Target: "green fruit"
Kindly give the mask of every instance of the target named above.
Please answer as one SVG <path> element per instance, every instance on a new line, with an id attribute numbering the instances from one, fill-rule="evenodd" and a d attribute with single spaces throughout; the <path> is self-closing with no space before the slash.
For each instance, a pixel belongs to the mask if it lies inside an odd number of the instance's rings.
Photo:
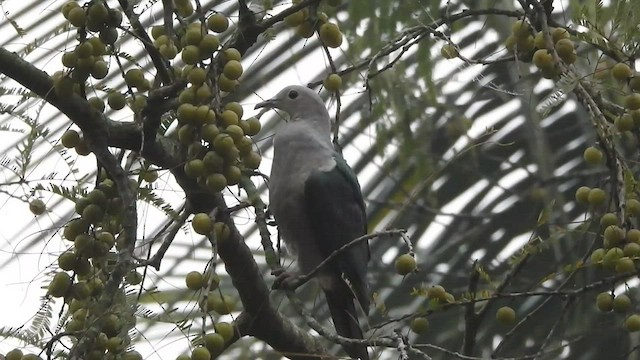
<path id="1" fill-rule="evenodd" d="M 214 139 L 213 143 L 213 147 L 215 151 L 222 155 L 230 153 L 235 146 L 233 139 L 227 134 L 221 133 Z"/>
<path id="2" fill-rule="evenodd" d="M 628 215 L 636 217 L 640 216 L 640 202 L 636 199 L 628 199 L 626 203 L 626 210 L 628 214 Z"/>
<path id="3" fill-rule="evenodd" d="M 587 205 L 589 204 L 588 197 L 589 194 L 591 190 L 592 189 L 586 186 L 582 186 L 576 190 L 576 193 L 575 198 L 577 203 L 583 205 Z"/>
<path id="4" fill-rule="evenodd" d="M 217 313 L 221 315 L 225 315 L 229 314 L 235 310 L 236 306 L 236 302 L 234 298 L 228 295 L 224 295 L 220 296 L 216 294 L 210 293 L 209 297 L 213 299 L 212 305 L 211 309 Z"/>
<path id="5" fill-rule="evenodd" d="M 218 83 L 219 89 L 225 92 L 232 92 L 238 87 L 239 83 L 237 80 L 232 80 L 228 78 L 223 74 L 221 74 L 218 78 Z"/>
<path id="6" fill-rule="evenodd" d="M 239 123 L 239 118 L 236 112 L 231 110 L 224 110 L 221 116 L 221 119 L 224 126 L 227 127 L 231 125 L 238 125 Z"/>
<path id="7" fill-rule="evenodd" d="M 84 59 L 88 58 L 93 55 L 93 47 L 91 43 L 87 41 L 84 42 L 76 46 L 74 52 L 78 59 Z"/>
<path id="8" fill-rule="evenodd" d="M 82 138 L 81 137 L 79 141 L 77 144 L 74 149 L 75 149 L 76 153 L 81 156 L 86 156 L 91 153 L 91 151 L 88 146 L 87 142 Z"/>
<path id="9" fill-rule="evenodd" d="M 309 21 L 305 21 L 296 28 L 296 34 L 301 37 L 304 38 L 309 38 L 314 35 L 315 30 L 314 25 L 312 25 Z"/>
<path id="10" fill-rule="evenodd" d="M 123 354 L 122 360 L 141 360 L 143 359 L 142 355 L 138 352 L 134 350 L 130 351 L 127 351 L 127 352 Z"/>
<path id="11" fill-rule="evenodd" d="M 571 56 L 574 53 L 575 49 L 573 42 L 569 39 L 561 39 L 555 43 L 555 49 L 558 54 L 560 58 L 564 59 Z"/>
<path id="12" fill-rule="evenodd" d="M 545 49 L 539 49 L 533 54 L 532 61 L 537 68 L 541 69 L 545 69 L 547 70 L 554 69 L 553 56 Z"/>
<path id="13" fill-rule="evenodd" d="M 81 281 L 72 285 L 72 290 L 71 292 L 74 299 L 81 300 L 87 299 L 90 295 L 91 294 L 91 290 L 88 285 L 85 281 Z"/>
<path id="14" fill-rule="evenodd" d="M 596 207 L 600 206 L 604 204 L 606 200 L 606 194 L 603 189 L 598 188 L 594 188 L 589 191 L 588 198 L 588 202 L 590 206 Z"/>
<path id="15" fill-rule="evenodd" d="M 211 354 L 209 350 L 205 347 L 199 347 L 194 349 L 191 355 L 191 360 L 210 360 L 211 358 Z"/>
<path id="16" fill-rule="evenodd" d="M 250 152 L 253 150 L 253 143 L 251 139 L 247 137 L 244 137 L 235 142 L 235 143 L 240 155 L 245 156 Z"/>
<path id="17" fill-rule="evenodd" d="M 130 271 L 127 275 L 126 273 L 125 279 L 126 283 L 130 285 L 137 285 L 141 283 L 143 279 L 143 275 L 136 271 Z"/>
<path id="18" fill-rule="evenodd" d="M 428 319 L 424 317 L 417 317 L 413 319 L 412 320 L 410 324 L 410 328 L 414 333 L 419 334 L 423 333 L 427 330 L 429 323 Z"/>
<path id="19" fill-rule="evenodd" d="M 225 223 L 221 222 L 216 222 L 214 225 L 214 229 L 213 229 L 215 237 L 217 242 L 221 242 L 225 241 L 231 236 L 231 232 L 229 228 Z M 235 300 L 233 300 L 234 305 L 235 304 Z"/>
<path id="20" fill-rule="evenodd" d="M 285 17 L 284 22 L 290 27 L 295 27 L 301 25 L 304 21 L 306 17 L 304 11 L 300 10 L 292 14 Z"/>
<path id="21" fill-rule="evenodd" d="M 93 190 L 87 194 L 86 198 L 88 199 L 90 203 L 95 204 L 101 207 L 105 207 L 108 199 L 103 191 L 99 189 L 95 189 Z"/>
<path id="22" fill-rule="evenodd" d="M 640 230 L 636 229 L 630 229 L 627 233 L 627 240 L 631 242 L 638 243 L 640 244 Z"/>
<path id="23" fill-rule="evenodd" d="M 627 311 L 631 308 L 631 300 L 627 295 L 623 294 L 619 295 L 614 298 L 612 307 L 614 311 L 619 313 L 623 313 Z"/>
<path id="24" fill-rule="evenodd" d="M 204 165 L 208 173 L 214 173 L 221 172 L 223 168 L 224 164 L 224 158 L 217 153 L 213 151 L 208 151 L 203 158 Z M 223 189 L 226 185 L 226 179 L 222 187 Z"/>
<path id="25" fill-rule="evenodd" d="M 80 141 L 80 134 L 76 131 L 72 129 L 65 131 L 60 140 L 63 146 L 69 149 L 77 146 Z"/>
<path id="26" fill-rule="evenodd" d="M 636 75 L 629 79 L 628 84 L 629 88 L 634 92 L 640 92 L 640 76 Z"/>
<path id="27" fill-rule="evenodd" d="M 40 199 L 35 199 L 29 202 L 29 209 L 32 213 L 32 214 L 37 216 L 43 214 L 46 210 L 46 206 L 44 202 Z"/>
<path id="28" fill-rule="evenodd" d="M 201 29 L 198 27 L 189 27 L 184 36 L 184 40 L 187 45 L 199 45 L 200 41 L 202 40 L 203 36 Z"/>
<path id="29" fill-rule="evenodd" d="M 225 341 L 224 337 L 217 333 L 205 334 L 204 341 L 205 346 L 211 353 L 215 354 L 219 353 L 224 349 Z"/>
<path id="30" fill-rule="evenodd" d="M 205 184 L 209 190 L 210 191 L 214 193 L 220 192 L 220 191 L 224 190 L 227 186 L 227 179 L 224 175 L 220 174 L 212 174 L 208 176 L 206 181 Z"/>
<path id="31" fill-rule="evenodd" d="M 63 231 L 63 236 L 68 240 L 73 241 L 78 235 L 83 233 L 88 230 L 89 225 L 84 219 L 78 218 L 79 219 L 74 219 L 69 222 L 65 227 Z"/>
<path id="32" fill-rule="evenodd" d="M 238 184 L 241 179 L 241 169 L 238 167 L 234 165 L 229 165 L 231 166 L 228 166 L 224 169 L 223 174 L 226 179 L 228 185 L 234 185 Z"/>
<path id="33" fill-rule="evenodd" d="M 165 27 L 161 25 L 159 26 L 152 26 L 151 29 L 151 35 L 154 40 L 157 40 L 160 36 L 165 35 L 166 35 Z"/>
<path id="34" fill-rule="evenodd" d="M 458 57 L 459 53 L 457 48 L 455 45 L 451 44 L 444 44 L 440 51 L 441 56 L 446 59 L 452 59 Z M 523 50 L 519 47 L 518 48 L 519 50 Z"/>
<path id="35" fill-rule="evenodd" d="M 74 242 L 74 246 L 77 253 L 81 255 L 88 255 L 94 249 L 95 245 L 95 240 L 90 234 L 82 233 L 75 237 Z"/>
<path id="36" fill-rule="evenodd" d="M 125 74 L 124 77 L 126 84 L 130 87 L 136 87 L 138 88 L 143 86 L 146 81 L 144 77 L 144 74 L 141 69 L 136 68 L 128 70 Z"/>
<path id="37" fill-rule="evenodd" d="M 199 62 L 201 57 L 199 48 L 196 46 L 192 45 L 188 45 L 183 48 L 181 55 L 182 60 L 187 64 L 191 65 L 195 65 Z"/>
<path id="38" fill-rule="evenodd" d="M 107 75 L 109 72 L 109 66 L 106 62 L 102 61 L 96 61 L 91 68 L 91 76 L 92 76 L 96 79 L 104 79 Z"/>
<path id="39" fill-rule="evenodd" d="M 73 252 L 63 252 L 58 258 L 58 263 L 59 267 L 63 270 L 68 271 L 74 270 L 76 266 L 76 259 L 77 255 Z"/>
<path id="40" fill-rule="evenodd" d="M 158 178 L 158 172 L 155 170 L 148 169 L 143 171 L 140 174 L 141 179 L 149 183 L 151 183 L 155 182 Z"/>
<path id="41" fill-rule="evenodd" d="M 514 310 L 510 307 L 506 306 L 499 308 L 496 314 L 496 320 L 501 323 L 507 325 L 512 324 L 514 323 L 516 319 L 516 315 Z"/>
<path id="42" fill-rule="evenodd" d="M 635 258 L 639 256 L 640 256 L 640 244 L 633 242 L 632 242 L 625 244 L 625 245 L 623 249 L 623 255 L 628 257 Z"/>
<path id="43" fill-rule="evenodd" d="M 416 271 L 417 266 L 415 258 L 410 254 L 403 254 L 398 257 L 395 262 L 395 267 L 398 274 L 403 276 Z"/>
<path id="44" fill-rule="evenodd" d="M 69 77 L 65 76 L 54 80 L 54 90 L 57 96 L 62 97 L 68 97 L 73 95 L 74 89 L 75 81 Z"/>
<path id="45" fill-rule="evenodd" d="M 616 63 L 611 69 L 611 74 L 616 80 L 621 81 L 625 81 L 630 77 L 631 77 L 633 73 L 629 65 L 628 65 L 624 63 Z"/>
<path id="46" fill-rule="evenodd" d="M 614 122 L 614 124 L 617 130 L 621 132 L 630 131 L 635 127 L 635 124 L 632 115 L 628 113 L 626 113 L 621 116 L 616 118 Z"/>
<path id="47" fill-rule="evenodd" d="M 629 110 L 636 110 L 640 109 L 640 94 L 636 93 L 634 93 L 627 95 L 624 99 L 624 107 Z"/>
<path id="48" fill-rule="evenodd" d="M 201 54 L 203 55 L 212 56 L 213 52 L 217 50 L 220 44 L 219 38 L 216 36 L 211 34 L 207 34 L 203 36 L 203 37 L 198 46 Z"/>
<path id="49" fill-rule="evenodd" d="M 636 314 L 633 314 L 626 319 L 624 325 L 625 330 L 632 332 L 640 331 L 640 315 Z"/>
<path id="50" fill-rule="evenodd" d="M 222 58 L 223 58 L 223 61 L 227 62 L 232 60 L 241 61 L 241 53 L 235 48 L 228 48 L 224 50 Z"/>
<path id="51" fill-rule="evenodd" d="M 202 140 L 212 143 L 215 139 L 220 133 L 220 132 L 219 128 L 215 125 L 211 124 L 206 124 L 208 125 L 203 126 L 201 130 L 201 136 Z"/>
<path id="52" fill-rule="evenodd" d="M 321 25 L 319 31 L 321 42 L 326 46 L 331 48 L 335 48 L 339 47 L 342 43 L 343 37 L 341 32 L 337 25 L 332 23 L 326 23 Z"/>
<path id="53" fill-rule="evenodd" d="M 69 22 L 74 26 L 79 27 L 84 26 L 86 21 L 86 14 L 84 9 L 78 6 L 79 7 L 75 7 L 68 11 L 68 13 L 66 17 Z"/>
<path id="54" fill-rule="evenodd" d="M 220 33 L 226 31 L 229 26 L 229 21 L 225 14 L 217 13 L 210 16 L 207 20 L 207 24 L 208 28 L 214 32 Z"/>
<path id="55" fill-rule="evenodd" d="M 197 108 L 193 105 L 189 103 L 182 103 L 176 111 L 179 123 L 183 125 L 186 124 L 194 123 L 196 119 L 196 112 Z"/>
<path id="56" fill-rule="evenodd" d="M 236 80 L 242 75 L 243 71 L 243 70 L 242 66 L 240 62 L 236 60 L 230 60 L 225 64 L 223 69 L 223 73 L 226 78 L 230 80 Z"/>
<path id="57" fill-rule="evenodd" d="M 427 296 L 429 299 L 442 300 L 446 300 L 446 295 L 447 293 L 445 289 L 440 285 L 435 285 L 427 289 Z"/>
<path id="58" fill-rule="evenodd" d="M 606 253 L 606 250 L 602 248 L 597 248 L 599 249 L 594 250 L 592 254 L 591 255 L 591 262 L 597 266 L 599 268 L 603 267 L 602 266 L 601 262 L 602 262 L 604 257 Z"/>
<path id="59" fill-rule="evenodd" d="M 76 52 L 65 52 L 62 56 L 61 60 L 64 67 L 72 68 L 76 66 L 78 58 L 77 57 L 75 53 Z"/>
<path id="60" fill-rule="evenodd" d="M 248 153 L 243 157 L 242 161 L 246 168 L 256 170 L 254 169 L 258 169 L 262 159 L 261 155 L 253 151 L 252 151 Z"/>
<path id="61" fill-rule="evenodd" d="M 79 4 L 75 1 L 67 1 L 61 8 L 61 12 L 64 17 L 67 18 L 69 13 L 72 9 L 80 7 L 79 6 Z"/>
<path id="62" fill-rule="evenodd" d="M 194 85 L 194 86 L 198 86 L 202 85 L 205 81 L 206 79 L 207 73 L 205 69 L 198 67 L 196 67 L 191 70 L 187 76 L 188 81 Z"/>
<path id="63" fill-rule="evenodd" d="M 187 17 L 193 14 L 194 10 L 193 5 L 189 2 L 188 2 L 183 6 L 176 6 L 175 9 L 177 14 L 182 17 Z"/>
<path id="64" fill-rule="evenodd" d="M 103 3 L 98 2 L 94 2 L 88 9 L 87 14 L 90 19 L 90 21 L 101 24 L 107 22 L 109 15 L 109 11 Z"/>
<path id="65" fill-rule="evenodd" d="M 104 215 L 104 210 L 100 206 L 93 204 L 88 204 L 82 212 L 82 218 L 91 224 L 95 225 L 99 223 L 103 219 Z"/>
<path id="66" fill-rule="evenodd" d="M 222 336 L 225 342 L 228 342 L 233 338 L 235 331 L 233 327 L 234 326 L 229 323 L 225 322 L 219 322 L 214 325 L 214 327 L 215 331 Z"/>
<path id="67" fill-rule="evenodd" d="M 617 247 L 613 247 L 607 251 L 603 259 L 603 264 L 604 268 L 611 270 L 614 270 L 616 266 L 618 261 L 623 257 L 623 250 Z"/>
<path id="68" fill-rule="evenodd" d="M 326 89 L 331 92 L 338 92 L 342 86 L 342 79 L 338 74 L 332 73 L 327 76 L 324 81 L 323 84 Z"/>
<path id="69" fill-rule="evenodd" d="M 115 245 L 116 241 L 114 235 L 110 232 L 106 231 L 102 231 L 97 233 L 96 234 L 96 240 L 101 242 L 107 245 L 109 248 Z"/>
<path id="70" fill-rule="evenodd" d="M 622 257 L 616 262 L 615 267 L 615 272 L 621 274 L 635 271 L 635 266 L 633 260 L 630 258 L 626 256 Z"/>
<path id="71" fill-rule="evenodd" d="M 618 225 L 618 218 L 616 214 L 614 213 L 606 213 L 601 217 L 600 221 L 600 225 L 605 228 L 612 225 Z"/>
<path id="72" fill-rule="evenodd" d="M 5 358 L 5 360 L 21 360 L 23 356 L 23 352 L 19 349 L 13 349 L 6 353 Z"/>
<path id="73" fill-rule="evenodd" d="M 90 106 L 99 112 L 104 112 L 105 108 L 105 104 L 103 100 L 97 97 L 94 97 L 87 99 L 87 103 L 88 102 Z"/>
<path id="74" fill-rule="evenodd" d="M 197 101 L 200 102 L 205 102 L 205 103 L 212 99 L 213 95 L 210 87 L 205 83 L 201 85 L 201 86 L 197 88 L 195 96 Z M 207 122 L 212 123 L 216 122 L 215 121 L 215 111 L 214 113 L 212 109 L 207 117 Z"/>
<path id="75" fill-rule="evenodd" d="M 119 92 L 115 91 L 109 93 L 107 100 L 108 105 L 114 110 L 119 110 L 124 108 L 126 104 L 126 100 L 124 95 Z"/>
<path id="76" fill-rule="evenodd" d="M 604 234 L 604 238 L 606 247 L 609 248 L 616 246 L 624 239 L 625 235 L 624 230 L 616 225 L 610 225 L 605 229 Z"/>
<path id="77" fill-rule="evenodd" d="M 239 140 L 240 138 L 244 137 L 244 132 L 240 126 L 236 125 L 230 125 L 225 128 L 225 133 L 229 134 L 232 138 L 233 138 L 234 142 Z"/>
<path id="78" fill-rule="evenodd" d="M 206 235 L 210 233 L 214 224 L 208 214 L 204 213 L 199 213 L 194 216 L 192 222 L 192 226 L 195 232 L 202 235 Z"/>
<path id="79" fill-rule="evenodd" d="M 118 34 L 117 29 L 113 28 L 105 28 L 99 32 L 99 39 L 106 44 L 114 44 L 115 42 L 118 38 Z"/>
<path id="80" fill-rule="evenodd" d="M 244 132 L 250 136 L 254 136 L 258 134 L 261 129 L 261 125 L 260 121 L 256 118 L 252 117 L 246 120 L 246 121 L 249 126 L 249 130 Z M 640 210 L 640 206 L 639 207 L 639 212 Z M 640 201 L 639 204 L 640 205 Z"/>
<path id="81" fill-rule="evenodd" d="M 226 104 L 225 103 L 224 110 L 230 110 L 234 112 L 239 117 L 237 118 L 242 118 L 243 114 L 243 107 L 237 102 L 230 102 Z"/>
<path id="82" fill-rule="evenodd" d="M 178 52 L 178 48 L 172 43 L 168 43 L 170 44 L 163 44 L 157 47 L 160 53 L 160 54 L 168 59 L 173 59 L 177 56 Z"/>
<path id="83" fill-rule="evenodd" d="M 72 280 L 70 276 L 65 272 L 59 272 L 55 274 L 48 287 L 48 294 L 54 297 L 62 297 L 67 294 L 70 289 L 72 284 Z"/>
<path id="84" fill-rule="evenodd" d="M 187 288 L 194 291 L 199 290 L 207 285 L 205 283 L 204 281 L 204 277 L 201 272 L 195 271 L 191 271 L 186 275 L 185 280 Z"/>
<path id="85" fill-rule="evenodd" d="M 178 139 L 181 144 L 185 145 L 189 145 L 194 142 L 195 138 L 194 127 L 191 126 L 187 124 L 186 125 L 182 125 L 178 130 Z"/>
<path id="86" fill-rule="evenodd" d="M 187 177 L 195 179 L 203 175 L 204 175 L 205 171 L 204 164 L 201 159 L 193 159 L 185 164 L 184 170 Z"/>
<path id="87" fill-rule="evenodd" d="M 531 32 L 531 28 L 530 24 L 523 20 L 519 20 L 515 22 L 514 22 L 512 26 L 512 33 L 517 37 L 527 37 Z"/>
<path id="88" fill-rule="evenodd" d="M 553 42 L 556 43 L 562 39 L 568 39 L 570 36 L 569 32 L 566 29 L 562 28 L 554 28 L 552 29 L 551 30 L 551 34 Z"/>

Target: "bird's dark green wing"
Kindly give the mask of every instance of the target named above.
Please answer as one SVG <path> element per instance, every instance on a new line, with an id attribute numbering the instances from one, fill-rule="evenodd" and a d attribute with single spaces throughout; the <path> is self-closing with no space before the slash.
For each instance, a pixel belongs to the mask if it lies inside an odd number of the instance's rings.
<path id="1" fill-rule="evenodd" d="M 323 256 L 326 257 L 339 248 L 357 238 L 367 234 L 367 224 L 365 207 L 360 187 L 354 172 L 341 157 L 335 156 L 336 165 L 330 170 L 317 170 L 311 173 L 305 184 L 305 207 L 314 237 Z M 349 282 L 365 312 L 369 309 L 369 300 L 368 287 L 366 278 L 368 261 L 370 256 L 368 242 L 362 242 L 344 252 L 333 262 L 328 265 L 330 270 L 340 276 L 344 276 Z"/>

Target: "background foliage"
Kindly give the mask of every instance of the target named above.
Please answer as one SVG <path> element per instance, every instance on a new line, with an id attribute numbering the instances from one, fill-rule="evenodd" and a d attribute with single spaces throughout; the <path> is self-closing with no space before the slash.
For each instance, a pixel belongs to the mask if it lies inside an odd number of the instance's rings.
<path id="1" fill-rule="evenodd" d="M 320 9 L 341 28 L 344 39 L 339 49 L 324 48 L 316 35 L 305 40 L 281 21 L 290 7 L 306 8 L 318 2 L 254 1 L 247 4 L 262 27 L 243 24 L 244 1 L 198 1 L 201 14 L 220 12 L 228 16 L 232 27 L 219 36 L 223 44 L 235 44 L 243 54 L 244 73 L 238 88 L 221 101 L 239 101 L 248 117 L 258 99 L 272 97 L 284 84 L 303 83 L 318 88 L 328 73 L 338 72 L 344 81 L 338 97 L 328 102 L 332 113 L 337 115 L 337 138 L 349 162 L 358 174 L 368 206 L 371 232 L 406 228 L 420 271 L 403 277 L 394 273 L 394 258 L 410 250 L 396 235 L 371 240 L 372 259 L 369 269 L 376 308 L 368 319 L 376 356 L 385 360 L 405 355 L 395 344 L 394 328 L 425 358 L 559 358 L 592 359 L 637 357 L 638 334 L 626 332 L 624 323 L 637 307 L 637 275 L 631 271 L 606 270 L 590 256 L 603 245 L 601 215 L 610 211 L 626 233 L 638 225 L 628 201 L 637 197 L 637 114 L 625 100 L 634 77 L 619 81 L 609 71 L 620 61 L 634 68 L 639 42 L 637 28 L 640 4 L 632 1 L 343 1 L 336 7 L 320 2 Z M 260 197 L 266 200 L 267 183 L 262 176 L 245 172 L 242 191 L 233 185 L 223 192 L 223 198 L 199 198 L 195 185 L 180 179 L 180 169 L 162 166 L 186 161 L 171 136 L 175 113 L 163 114 L 156 140 L 164 152 L 145 154 L 131 126 L 135 114 L 128 109 L 105 112 L 109 133 L 103 134 L 123 171 L 134 180 L 151 162 L 158 169 L 159 181 L 137 185 L 137 255 L 153 254 L 163 239 L 176 236 L 159 268 L 138 267 L 144 285 L 126 285 L 127 305 L 134 308 L 137 321 L 130 335 L 144 357 L 170 358 L 183 351 L 214 321 L 236 321 L 240 333 L 256 336 L 228 341 L 222 358 L 279 358 L 290 349 L 264 334 L 281 328 L 264 322 L 249 326 L 242 314 L 251 314 L 251 289 L 257 285 L 242 277 L 243 272 L 260 274 L 270 284 L 270 250 L 258 231 L 268 229 L 275 244 L 277 229 L 264 226 L 261 202 L 247 195 L 253 182 Z M 61 145 L 60 137 L 68 128 L 87 127 L 67 111 L 79 105 L 67 99 L 50 100 L 48 90 L 33 69 L 61 70 L 60 56 L 77 44 L 76 31 L 59 12 L 61 1 L 4 2 L 3 47 L 35 67 L 21 70 L 9 52 L 0 53 L 1 89 L 0 105 L 3 146 L 1 195 L 3 216 L 15 224 L 4 231 L 2 271 L 38 264 L 28 296 L 43 296 L 57 266 L 56 259 L 67 246 L 61 239 L 62 228 L 73 216 L 74 202 L 95 187 L 96 167 L 94 156 L 82 157 Z M 163 23 L 167 1 L 106 1 L 110 8 L 126 11 L 117 46 L 108 56 L 111 71 L 104 80 L 90 82 L 91 96 L 106 98 L 107 92 L 126 90 L 119 68 L 141 67 L 150 80 L 158 74 L 130 19 L 138 19 L 143 30 Z M 566 28 L 576 48 L 576 61 L 569 65 L 556 57 L 552 79 L 544 79 L 541 69 L 530 62 L 534 51 L 509 51 L 505 44 L 517 19 L 524 19 L 532 25 L 531 35 L 557 27 Z M 53 340 L 68 319 L 63 303 L 44 296 L 34 318 L 23 324 L 3 324 L 2 335 L 20 340 L 34 352 L 52 345 L 56 351 L 69 351 Z M 193 231 L 186 220 L 192 212 L 209 211 L 222 200 L 234 210 L 226 223 L 232 228 L 231 241 L 248 245 L 257 267 L 240 254 L 241 244 L 227 252 Z M 237 311 L 205 320 L 198 310 L 199 295 L 184 288 L 185 274 L 207 268 L 220 276 L 221 292 L 237 300 Z M 259 172 L 269 174 L 272 136 L 280 119 L 271 112 L 261 117 L 262 131 L 252 138 L 263 159 Z M 312 284 L 296 294 L 319 322 L 330 328 L 326 307 Z M 597 311 L 597 293 L 627 294 L 633 302 L 626 313 Z M 303 338 L 309 325 L 282 293 L 266 294 L 277 311 L 301 327 Z M 579 186 L 600 187 L 607 193 L 607 204 L 599 207 L 577 204 L 574 196 Z M 515 309 L 516 321 L 508 326 L 495 321 L 495 311 L 504 305 Z M 587 146 L 598 146 L 606 159 L 594 166 L 586 163 L 582 154 Z M 431 325 L 420 336 L 408 330 L 410 320 L 425 315 Z M 455 298 L 439 302 L 426 294 L 431 285 L 441 285 Z M 28 212 L 28 202 L 42 198 L 48 211 L 37 217 Z M 440 51 L 446 43 L 454 46 L 459 56 L 446 60 Z M 628 131 L 619 123 L 625 113 L 636 121 Z M 633 261 L 639 254 L 624 252 Z"/>

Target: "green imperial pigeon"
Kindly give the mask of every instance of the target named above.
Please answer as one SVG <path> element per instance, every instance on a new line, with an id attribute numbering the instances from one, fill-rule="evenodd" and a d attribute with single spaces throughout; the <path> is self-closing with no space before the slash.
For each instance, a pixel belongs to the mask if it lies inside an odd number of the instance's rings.
<path id="1" fill-rule="evenodd" d="M 280 91 L 274 98 L 258 104 L 256 108 L 276 108 L 288 113 L 290 119 L 274 137 L 274 156 L 269 185 L 270 193 L 270 209 L 278 225 L 279 231 L 288 249 L 297 256 L 298 264 L 302 273 L 309 273 L 333 252 L 353 240 L 366 234 L 367 226 L 365 207 L 358 181 L 355 174 L 339 153 L 335 151 L 331 141 L 331 124 L 329 114 L 320 96 L 310 89 L 302 86 L 289 86 Z M 369 293 L 367 281 L 367 264 L 370 257 L 368 243 L 361 242 L 341 253 L 319 271 L 316 276 L 324 292 L 337 333 L 346 338 L 363 339 L 363 333 L 358 321 L 355 299 L 366 315 L 369 309 Z M 369 356 L 365 345 L 345 345 L 346 352 L 353 358 L 368 360 Z M 281 274 L 275 283 L 286 283 L 291 274 Z"/>

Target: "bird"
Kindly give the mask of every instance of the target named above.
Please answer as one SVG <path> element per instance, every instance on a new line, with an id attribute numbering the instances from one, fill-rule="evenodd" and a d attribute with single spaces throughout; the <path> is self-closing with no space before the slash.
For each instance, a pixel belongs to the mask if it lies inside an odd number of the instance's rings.
<path id="1" fill-rule="evenodd" d="M 278 109 L 288 114 L 288 120 L 276 133 L 273 140 L 274 152 L 272 167 L 269 180 L 269 209 L 274 218 L 287 249 L 297 257 L 298 267 L 303 274 L 308 274 L 332 253 L 357 238 L 367 234 L 367 221 L 365 205 L 357 177 L 340 153 L 336 151 L 331 140 L 331 120 L 322 98 L 314 91 L 304 86 L 292 85 L 280 90 L 275 97 L 257 104 L 255 108 Z M 370 253 L 368 242 L 362 241 L 341 252 L 318 271 L 315 276 L 325 296 L 336 331 L 340 336 L 356 339 L 363 339 L 363 332 L 358 320 L 357 304 L 366 316 L 370 307 L 367 269 Z M 357 359 L 370 360 L 365 344 L 350 344 L 343 347 L 349 356 Z"/>

